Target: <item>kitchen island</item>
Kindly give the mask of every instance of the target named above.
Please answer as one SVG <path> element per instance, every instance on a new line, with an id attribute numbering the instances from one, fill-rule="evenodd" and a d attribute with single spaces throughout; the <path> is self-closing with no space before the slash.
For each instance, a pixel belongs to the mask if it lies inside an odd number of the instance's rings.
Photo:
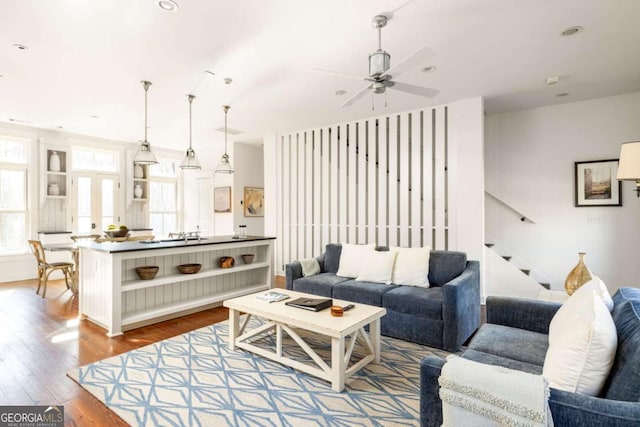
<path id="1" fill-rule="evenodd" d="M 127 242 L 79 243 L 80 259 L 79 315 L 107 329 L 107 335 L 111 337 L 121 335 L 123 331 L 218 306 L 227 299 L 272 288 L 272 275 L 273 237 L 254 236 L 238 239 L 228 236 L 215 237 Z M 158 273 L 152 280 L 141 280 L 134 269 L 140 266 L 159 266 Z M 195 263 L 203 265 L 199 272 L 192 274 L 183 274 L 178 271 L 178 265 Z M 220 268 L 217 261 L 224 256 L 234 257 L 235 263 L 232 268 Z M 248 264 L 243 263 L 243 254 L 255 254 L 254 261 Z"/>

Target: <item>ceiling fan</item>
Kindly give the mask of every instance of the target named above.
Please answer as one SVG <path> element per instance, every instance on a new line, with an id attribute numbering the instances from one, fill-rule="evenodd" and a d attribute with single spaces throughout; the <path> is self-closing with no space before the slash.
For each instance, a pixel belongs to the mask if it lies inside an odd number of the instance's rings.
<path id="1" fill-rule="evenodd" d="M 361 98 L 368 92 L 375 94 L 380 94 L 385 93 L 388 88 L 426 97 L 432 97 L 440 92 L 435 89 L 418 86 L 393 80 L 394 77 L 423 60 L 435 54 L 435 53 L 425 46 L 415 51 L 392 67 L 390 63 L 390 54 L 382 49 L 381 42 L 381 29 L 386 26 L 390 18 L 385 15 L 381 14 L 373 17 L 372 22 L 372 26 L 378 30 L 378 49 L 369 54 L 369 74 L 363 79 L 369 83 L 364 87 L 344 102 L 340 107 L 346 107 L 351 105 Z M 358 76 L 321 69 L 314 70 L 344 77 L 355 78 L 359 80 L 364 78 Z"/>

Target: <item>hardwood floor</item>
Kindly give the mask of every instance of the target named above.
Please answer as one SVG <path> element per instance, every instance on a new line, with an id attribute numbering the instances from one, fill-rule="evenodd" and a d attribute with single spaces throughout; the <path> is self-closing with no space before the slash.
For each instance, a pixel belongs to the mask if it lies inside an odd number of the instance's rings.
<path id="1" fill-rule="evenodd" d="M 78 321 L 78 298 L 67 290 L 63 281 L 53 281 L 49 283 L 45 300 L 35 293 L 36 280 L 0 284 L 0 405 L 46 405 L 53 404 L 65 406 L 65 426 L 127 426 L 121 419 L 65 375 L 69 369 L 90 363 L 162 340 L 185 332 L 228 319 L 228 310 L 221 307 L 130 331 L 119 337 L 109 338 L 105 335 L 105 330 L 87 321 Z"/>

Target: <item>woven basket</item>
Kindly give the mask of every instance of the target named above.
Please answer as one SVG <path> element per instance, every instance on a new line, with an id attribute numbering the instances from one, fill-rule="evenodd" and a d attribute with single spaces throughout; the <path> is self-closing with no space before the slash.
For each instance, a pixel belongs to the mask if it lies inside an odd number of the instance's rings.
<path id="1" fill-rule="evenodd" d="M 229 256 L 224 256 L 219 259 L 219 264 L 220 268 L 230 268 L 234 266 L 235 261 L 233 257 Z"/>
<path id="2" fill-rule="evenodd" d="M 140 279 L 145 280 L 149 280 L 153 279 L 156 275 L 160 267 L 156 266 L 139 266 L 141 267 L 136 267 L 135 270 Z"/>

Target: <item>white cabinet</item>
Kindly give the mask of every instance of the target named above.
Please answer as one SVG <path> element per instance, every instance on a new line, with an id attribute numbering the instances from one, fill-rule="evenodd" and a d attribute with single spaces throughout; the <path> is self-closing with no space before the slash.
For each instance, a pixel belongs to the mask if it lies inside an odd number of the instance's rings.
<path id="1" fill-rule="evenodd" d="M 126 160 L 127 164 L 126 169 L 126 185 L 127 191 L 126 191 L 128 203 L 135 202 L 139 203 L 148 201 L 149 181 L 148 182 L 149 165 L 135 165 L 133 162 L 133 154 L 131 151 L 127 151 L 126 156 Z"/>
<path id="2" fill-rule="evenodd" d="M 70 210 L 71 180 L 71 153 L 70 148 L 65 141 L 48 138 L 40 138 L 39 160 L 40 196 L 40 204 L 39 229 L 43 231 L 62 231 L 71 229 Z"/>

